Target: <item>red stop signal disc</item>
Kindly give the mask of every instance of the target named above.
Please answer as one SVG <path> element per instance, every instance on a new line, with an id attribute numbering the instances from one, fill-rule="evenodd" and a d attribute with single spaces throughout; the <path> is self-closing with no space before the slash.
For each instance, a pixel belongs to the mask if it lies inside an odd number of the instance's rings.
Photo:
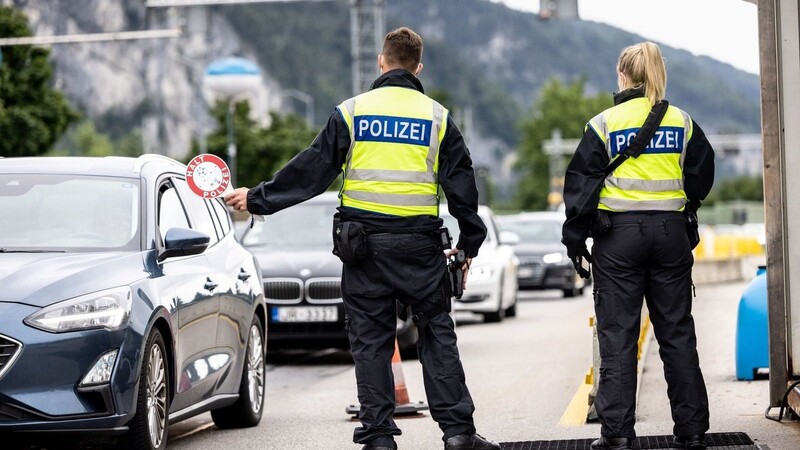
<path id="1" fill-rule="evenodd" d="M 214 198 L 222 195 L 230 185 L 230 171 L 226 163 L 220 158 L 211 154 L 202 154 L 195 157 L 187 164 L 186 173 L 186 180 L 191 190 L 196 194 L 204 198 Z"/>

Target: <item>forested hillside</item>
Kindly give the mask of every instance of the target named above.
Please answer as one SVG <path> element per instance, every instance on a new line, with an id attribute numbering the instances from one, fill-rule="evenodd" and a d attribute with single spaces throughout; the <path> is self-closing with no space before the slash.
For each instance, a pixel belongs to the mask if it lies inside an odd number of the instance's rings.
<path id="1" fill-rule="evenodd" d="M 481 134 L 497 138 L 512 147 L 517 140 L 517 118 L 531 109 L 539 89 L 548 78 L 555 76 L 567 81 L 585 76 L 588 95 L 616 90 L 615 62 L 620 49 L 644 38 L 603 24 L 579 20 L 541 21 L 534 14 L 520 12 L 483 0 L 387 0 L 387 31 L 403 24 L 419 31 L 425 40 L 424 69 L 421 78 L 427 90 L 445 96 L 448 107 L 458 110 L 472 108 L 476 130 Z M 244 5 L 220 9 L 244 39 L 256 45 L 260 62 L 280 84 L 315 94 L 318 118 L 327 117 L 335 104 L 351 94 L 349 8 L 346 2 L 301 2 L 296 4 Z M 709 133 L 758 133 L 760 115 L 758 77 L 705 57 L 698 57 L 684 51 L 662 46 L 669 70 L 668 100 L 692 113 Z"/>

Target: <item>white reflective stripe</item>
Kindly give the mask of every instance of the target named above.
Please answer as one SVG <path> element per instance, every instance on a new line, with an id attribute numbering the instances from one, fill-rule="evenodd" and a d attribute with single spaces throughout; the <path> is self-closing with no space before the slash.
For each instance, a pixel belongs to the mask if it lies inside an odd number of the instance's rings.
<path id="1" fill-rule="evenodd" d="M 348 172 L 348 180 L 371 181 L 400 182 L 419 183 L 436 183 L 437 179 L 435 174 L 431 172 L 424 172 L 397 170 L 365 169 L 353 169 Z"/>
<path id="2" fill-rule="evenodd" d="M 652 192 L 683 191 L 683 179 L 653 180 L 648 180 L 625 178 L 621 178 L 609 176 L 605 182 L 605 186 L 627 190 L 635 190 Z"/>
<path id="3" fill-rule="evenodd" d="M 604 143 L 610 159 L 610 144 L 608 126 L 607 121 L 604 114 L 600 113 L 591 119 L 590 122 L 593 126 L 594 131 L 600 136 L 598 136 Z"/>
<path id="4" fill-rule="evenodd" d="M 351 162 L 353 149 L 355 145 L 355 130 L 354 132 L 355 124 L 354 118 L 355 104 L 355 98 L 350 98 L 342 103 L 350 117 L 350 124 L 349 128 L 350 140 L 350 144 L 346 158 L 346 163 L 345 174 L 349 173 L 351 166 Z"/>
<path id="5" fill-rule="evenodd" d="M 650 200 L 644 201 L 628 200 L 606 197 L 601 197 L 599 203 L 606 206 L 612 210 L 617 211 L 679 211 L 685 206 L 686 198 L 681 198 L 661 200 Z"/>
<path id="6" fill-rule="evenodd" d="M 344 195 L 355 200 L 366 201 L 383 205 L 398 206 L 418 206 L 422 207 L 431 206 L 438 206 L 439 200 L 436 195 L 419 195 L 401 194 L 379 193 L 348 190 L 344 190 Z"/>
<path id="7" fill-rule="evenodd" d="M 679 163 L 682 170 L 684 166 L 684 162 L 688 145 L 689 137 L 692 126 L 691 118 L 687 113 L 680 109 L 684 119 L 684 137 L 683 148 L 680 156 Z"/>
<path id="8" fill-rule="evenodd" d="M 439 133 L 443 126 L 444 107 L 436 101 L 432 101 L 433 105 L 433 113 L 432 124 L 433 124 L 430 135 L 430 139 L 429 150 L 426 161 L 428 172 L 434 176 L 434 181 L 436 178 L 434 171 L 435 164 L 439 149 L 440 142 L 439 141 Z"/>

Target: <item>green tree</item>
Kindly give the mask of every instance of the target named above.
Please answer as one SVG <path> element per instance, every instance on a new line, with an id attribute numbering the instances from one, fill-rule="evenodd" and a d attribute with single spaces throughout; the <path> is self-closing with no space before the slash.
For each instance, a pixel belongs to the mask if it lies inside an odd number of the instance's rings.
<path id="1" fill-rule="evenodd" d="M 553 130 L 560 130 L 564 139 L 577 139 L 583 135 L 585 123 L 592 117 L 613 104 L 610 94 L 600 94 L 590 97 L 584 96 L 585 78 L 581 77 L 566 85 L 557 78 L 551 78 L 543 87 L 534 105 L 532 114 L 521 122 L 521 139 L 518 149 L 518 158 L 514 168 L 520 176 L 516 197 L 516 207 L 525 210 L 540 210 L 547 208 L 547 197 L 550 185 L 549 160 L 542 150 L 544 141 L 551 138 Z"/>
<path id="2" fill-rule="evenodd" d="M 93 122 L 86 120 L 77 125 L 74 129 L 66 133 L 64 137 L 54 149 L 47 154 L 58 156 L 67 155 L 70 156 L 109 156 L 113 154 L 113 147 L 111 141 L 108 136 L 97 131 Z"/>
<path id="3" fill-rule="evenodd" d="M 760 176 L 737 176 L 739 177 L 727 178 L 716 182 L 703 204 L 709 207 L 717 202 L 722 202 L 734 200 L 757 201 L 763 201 L 763 178 Z"/>
<path id="4" fill-rule="evenodd" d="M 3 47 L 0 68 L 0 146 L 0 156 L 36 156 L 44 154 L 52 147 L 71 123 L 79 118 L 79 114 L 72 110 L 63 94 L 50 87 L 53 70 L 49 60 L 49 50 L 25 45 Z M 11 7 L 1 6 L 0 11 L 0 37 L 28 37 L 32 35 L 26 16 L 21 12 Z"/>
<path id="5" fill-rule="evenodd" d="M 238 102 L 235 107 L 234 118 L 234 137 L 237 148 L 237 187 L 244 186 L 252 187 L 262 181 L 268 179 L 292 157 L 309 146 L 317 132 L 309 128 L 304 119 L 296 115 L 282 116 L 272 113 L 270 127 L 263 127 L 249 117 L 250 107 L 248 102 Z M 207 152 L 218 156 L 227 161 L 227 148 L 228 142 L 226 120 L 228 102 L 218 100 L 213 109 L 213 114 L 220 125 L 214 132 L 207 136 Z M 195 142 L 191 156 L 187 161 L 199 153 L 199 147 Z"/>

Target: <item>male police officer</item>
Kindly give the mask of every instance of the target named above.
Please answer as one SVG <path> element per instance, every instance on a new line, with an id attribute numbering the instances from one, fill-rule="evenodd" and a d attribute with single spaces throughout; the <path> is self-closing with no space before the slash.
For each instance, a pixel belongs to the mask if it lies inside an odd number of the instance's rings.
<path id="1" fill-rule="evenodd" d="M 335 222 L 335 252 L 343 259 L 342 292 L 347 313 L 348 333 L 355 364 L 361 424 L 354 432 L 354 442 L 365 444 L 363 449 L 380 450 L 396 449 L 393 436 L 402 434 L 393 419 L 395 394 L 391 364 L 396 334 L 396 299 L 410 306 L 421 335 L 417 344 L 431 414 L 442 430 L 446 449 L 500 449 L 499 445 L 478 435 L 473 422 L 474 405 L 466 384 L 457 348 L 454 325 L 448 313 L 450 294 L 445 282 L 446 262 L 438 238 L 442 222 L 438 215 L 440 185 L 447 197 L 449 210 L 459 223 L 460 235 L 456 247 L 448 252 L 449 256 L 463 249 L 467 258 L 462 268 L 465 278 L 471 261 L 486 236 L 486 228 L 477 214 L 478 196 L 471 159 L 460 132 L 444 107 L 425 95 L 417 75 L 421 72 L 422 39 L 409 28 L 400 28 L 387 34 L 378 62 L 382 75 L 372 84 L 372 89 L 339 105 L 309 149 L 297 155 L 269 181 L 250 189 L 241 188 L 225 197 L 229 206 L 256 214 L 271 214 L 320 194 L 344 170 L 341 203 Z"/>

